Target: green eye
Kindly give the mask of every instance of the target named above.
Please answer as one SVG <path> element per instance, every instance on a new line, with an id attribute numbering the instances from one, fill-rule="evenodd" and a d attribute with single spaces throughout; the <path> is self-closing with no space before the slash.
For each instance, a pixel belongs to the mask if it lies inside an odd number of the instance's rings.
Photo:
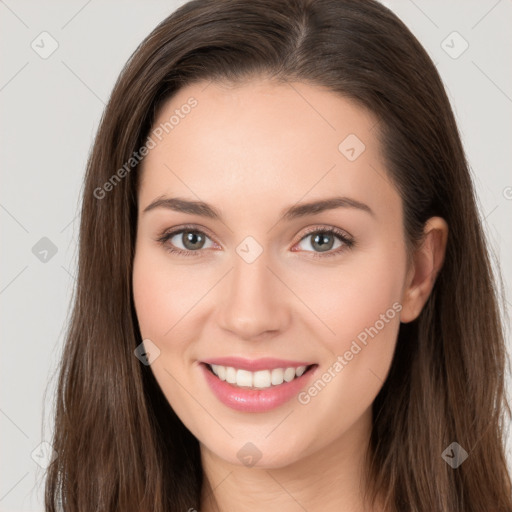
<path id="1" fill-rule="evenodd" d="M 165 246 L 166 250 L 171 253 L 186 256 L 199 256 L 203 249 L 211 248 L 214 245 L 209 236 L 202 231 L 192 226 L 188 227 L 183 227 L 169 232 L 165 232 L 156 240 L 160 243 Z M 355 244 L 354 240 L 341 230 L 332 227 L 322 228 L 315 227 L 307 232 L 299 242 L 299 244 L 311 237 L 309 244 L 313 250 L 309 250 L 303 247 L 299 250 L 306 252 L 313 252 L 315 257 L 326 257 L 336 255 L 351 247 Z M 212 243 L 210 246 L 206 245 L 208 240 Z"/>

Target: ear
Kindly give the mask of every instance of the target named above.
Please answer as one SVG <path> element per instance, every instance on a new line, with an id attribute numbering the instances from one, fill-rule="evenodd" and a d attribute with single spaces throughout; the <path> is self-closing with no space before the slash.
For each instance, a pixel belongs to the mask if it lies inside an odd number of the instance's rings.
<path id="1" fill-rule="evenodd" d="M 448 226 L 445 220 L 440 217 L 431 217 L 426 223 L 424 229 L 424 238 L 419 247 L 414 252 L 407 275 L 404 289 L 402 297 L 402 309 L 400 317 L 400 321 L 404 323 L 410 322 L 414 320 L 418 317 L 434 286 L 437 275 L 441 268 L 444 261 L 446 247 L 448 235 Z"/>

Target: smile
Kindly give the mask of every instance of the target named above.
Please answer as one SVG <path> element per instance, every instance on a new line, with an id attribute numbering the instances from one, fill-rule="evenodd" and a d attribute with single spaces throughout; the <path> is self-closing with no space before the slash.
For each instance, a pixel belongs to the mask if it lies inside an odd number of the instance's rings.
<path id="1" fill-rule="evenodd" d="M 303 374 L 314 365 L 294 367 L 279 368 L 263 370 L 252 372 L 247 370 L 219 365 L 208 365 L 209 369 L 221 380 L 238 387 L 257 389 L 264 389 L 273 386 L 277 386 L 281 385 L 285 382 L 289 382 L 303 375 Z"/>
<path id="2" fill-rule="evenodd" d="M 272 360 L 260 360 L 256 362 L 241 362 L 245 366 L 259 366 L 257 370 L 253 371 L 235 366 L 227 366 L 227 364 L 234 364 L 234 358 L 228 360 L 224 358 L 224 365 L 213 363 L 202 362 L 198 365 L 211 392 L 221 403 L 232 409 L 243 412 L 266 412 L 276 408 L 288 402 L 299 393 L 313 378 L 319 368 L 319 364 L 304 364 L 287 366 L 293 362 L 289 361 L 285 366 L 277 367 L 284 361 Z M 263 364 L 268 366 L 264 369 Z"/>

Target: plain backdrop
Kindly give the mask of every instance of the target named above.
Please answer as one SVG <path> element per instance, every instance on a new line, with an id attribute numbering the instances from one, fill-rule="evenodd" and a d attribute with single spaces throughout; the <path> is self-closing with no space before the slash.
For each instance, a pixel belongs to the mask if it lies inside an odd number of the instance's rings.
<path id="1" fill-rule="evenodd" d="M 2 229 L 0 287 L 1 322 L 0 405 L 1 456 L 0 473 L 0 511 L 43 511 L 44 472 L 37 462 L 42 443 L 51 439 L 51 405 L 56 379 L 50 380 L 57 369 L 75 276 L 80 196 L 86 161 L 103 109 L 117 76 L 134 49 L 157 24 L 184 2 L 171 1 L 83 0 L 56 1 L 0 0 L 0 29 L 2 66 L 0 72 L 1 144 L 0 220 Z M 512 281 L 512 174 L 512 37 L 511 33 L 512 3 L 508 0 L 470 0 L 446 1 L 405 0 L 385 2 L 407 25 L 426 48 L 438 68 L 452 103 L 472 170 L 489 241 L 501 268 L 510 310 L 510 285 Z M 506 321 L 510 349 L 510 324 Z M 512 460 L 510 443 L 507 456 Z M 512 387 L 508 379 L 509 395 Z"/>

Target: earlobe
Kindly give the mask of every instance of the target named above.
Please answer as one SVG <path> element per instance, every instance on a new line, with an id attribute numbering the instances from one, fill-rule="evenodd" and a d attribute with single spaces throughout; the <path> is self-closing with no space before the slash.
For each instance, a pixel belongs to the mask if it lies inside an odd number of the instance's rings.
<path id="1" fill-rule="evenodd" d="M 425 224 L 423 241 L 414 254 L 408 274 L 402 299 L 402 308 L 400 320 L 404 323 L 411 322 L 417 318 L 428 299 L 433 288 L 438 274 L 442 267 L 444 261 L 449 230 L 448 225 L 444 219 L 440 217 L 432 217 Z"/>

